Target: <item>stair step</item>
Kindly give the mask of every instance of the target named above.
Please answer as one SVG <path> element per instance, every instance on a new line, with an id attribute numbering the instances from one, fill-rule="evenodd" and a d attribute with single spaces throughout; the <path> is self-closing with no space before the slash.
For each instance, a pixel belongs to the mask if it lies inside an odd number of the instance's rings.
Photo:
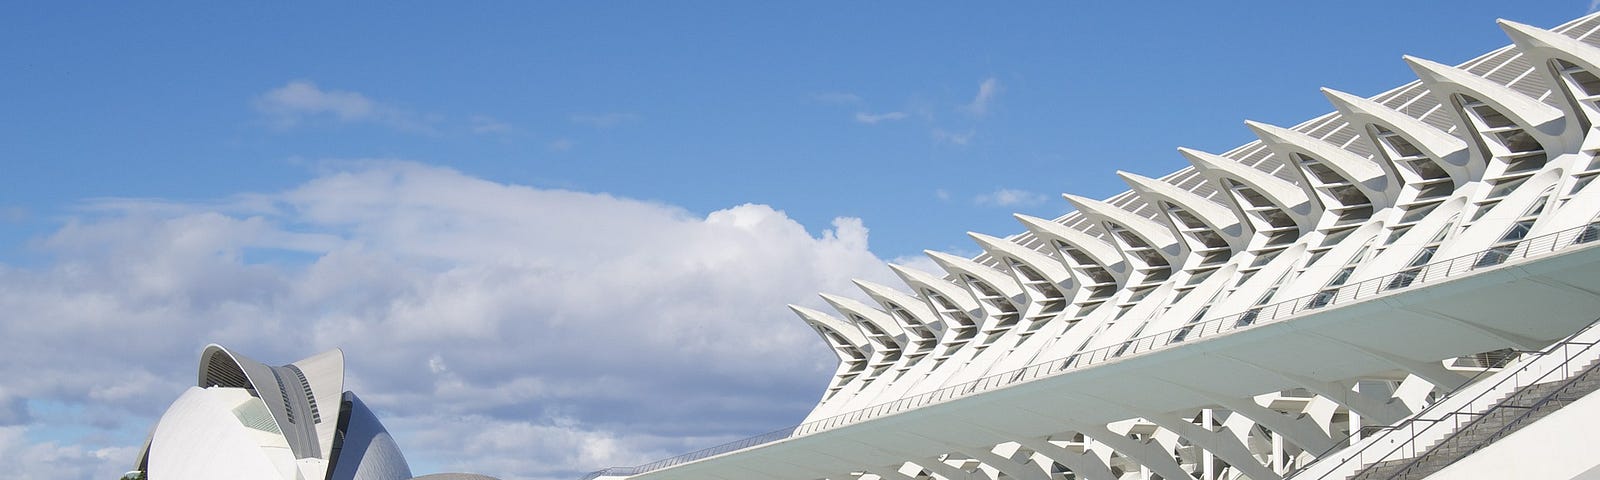
<path id="1" fill-rule="evenodd" d="M 1432 445 L 1428 445 L 1418 457 L 1382 461 L 1367 465 L 1346 480 L 1374 480 L 1387 479 L 1408 466 L 1412 467 L 1397 479 L 1421 479 L 1447 467 L 1459 459 L 1500 438 L 1533 423 L 1590 393 L 1600 389 L 1600 374 L 1596 374 L 1600 358 L 1589 362 L 1573 376 L 1557 380 L 1525 386 L 1497 399 L 1492 410 L 1463 425 L 1457 430 L 1449 433 Z M 1538 408 L 1527 407 L 1538 403 Z M 1558 393 L 1565 386 L 1567 391 Z"/>

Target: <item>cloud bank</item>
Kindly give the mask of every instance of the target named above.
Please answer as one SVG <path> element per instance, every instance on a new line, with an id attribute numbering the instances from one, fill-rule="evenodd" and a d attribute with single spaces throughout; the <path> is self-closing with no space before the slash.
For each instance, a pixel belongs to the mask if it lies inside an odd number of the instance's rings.
<path id="1" fill-rule="evenodd" d="M 1049 198 L 1045 195 L 1021 189 L 1005 188 L 999 188 L 992 192 L 974 196 L 974 203 L 980 206 L 1008 207 L 1017 206 L 1028 206 L 1042 204 Z"/>
<path id="2" fill-rule="evenodd" d="M 830 229 L 814 235 L 782 212 L 763 205 L 741 205 L 699 216 L 676 207 L 607 195 L 502 184 L 424 164 L 377 161 L 346 164 L 285 192 L 239 194 L 210 204 L 115 199 L 90 202 L 80 215 L 37 244 L 51 259 L 34 267 L 0 266 L 0 459 L 25 477 L 112 478 L 129 467 L 142 437 L 168 403 L 193 381 L 195 357 L 206 343 L 220 343 L 270 363 L 285 363 L 333 347 L 345 349 L 349 387 L 379 411 L 418 472 L 477 471 L 510 479 L 568 479 L 593 468 L 640 463 L 798 422 L 821 392 L 835 361 L 812 332 L 783 307 L 787 302 L 820 306 L 816 291 L 852 294 L 851 277 L 889 283 L 893 277 L 867 246 L 867 230 L 858 219 L 837 218 Z"/>

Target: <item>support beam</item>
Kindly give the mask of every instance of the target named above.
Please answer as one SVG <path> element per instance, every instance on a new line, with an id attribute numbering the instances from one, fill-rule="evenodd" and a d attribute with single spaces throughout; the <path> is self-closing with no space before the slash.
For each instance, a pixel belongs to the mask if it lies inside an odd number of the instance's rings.
<path id="1" fill-rule="evenodd" d="M 1227 355 L 1217 354 L 1218 357 L 1230 359 L 1234 361 L 1280 377 L 1305 388 L 1367 418 L 1371 418 L 1379 424 L 1391 424 L 1397 422 L 1410 414 L 1408 409 L 1397 402 L 1384 402 L 1354 391 L 1347 385 L 1340 383 L 1332 383 L 1270 368 Z"/>
<path id="2" fill-rule="evenodd" d="M 975 449 L 970 452 L 970 457 L 996 469 L 1008 476 L 1018 480 L 1050 480 L 1050 465 L 1041 465 L 1031 462 L 1021 463 L 1010 458 L 1003 457 L 989 450 Z"/>
<path id="3" fill-rule="evenodd" d="M 1330 450 L 1335 445 L 1333 440 L 1313 421 L 1306 415 L 1291 416 L 1259 405 L 1251 398 L 1229 398 L 1201 392 L 1220 406 L 1283 435 L 1303 450 L 1319 453 Z"/>
<path id="4" fill-rule="evenodd" d="M 936 459 L 930 459 L 920 462 L 913 462 L 914 464 L 935 475 L 943 478 L 947 480 L 993 480 L 980 472 L 970 472 L 962 470 Z"/>
<path id="5" fill-rule="evenodd" d="M 1018 443 L 1053 461 L 1067 467 L 1080 479 L 1097 480 L 1116 480 L 1109 467 L 1097 457 L 1085 452 L 1074 452 L 1059 446 L 1046 439 L 1028 438 L 1017 439 Z"/>
<path id="6" fill-rule="evenodd" d="M 1091 438 L 1112 448 L 1118 453 L 1135 461 L 1166 478 L 1173 479 L 1189 478 L 1189 474 L 1172 458 L 1171 454 L 1146 442 L 1138 441 L 1124 435 L 1116 434 L 1102 425 L 1085 425 L 1074 429 Z"/>
<path id="7" fill-rule="evenodd" d="M 915 478 L 892 468 L 884 467 L 885 468 L 870 469 L 866 472 L 879 476 L 882 480 L 915 480 Z"/>
<path id="8" fill-rule="evenodd" d="M 1237 437 L 1228 432 L 1220 432 L 1201 427 L 1187 420 L 1167 414 L 1153 413 L 1143 413 L 1142 417 L 1161 427 L 1172 431 L 1212 454 L 1221 458 L 1253 480 L 1276 480 L 1282 477 L 1262 464 L 1252 455 L 1247 446 L 1240 443 Z"/>

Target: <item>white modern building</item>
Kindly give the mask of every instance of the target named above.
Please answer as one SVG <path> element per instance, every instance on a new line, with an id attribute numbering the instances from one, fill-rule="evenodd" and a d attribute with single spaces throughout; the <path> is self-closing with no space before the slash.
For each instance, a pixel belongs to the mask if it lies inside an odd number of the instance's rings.
<path id="1" fill-rule="evenodd" d="M 196 384 L 185 391 L 164 413 L 143 446 L 134 470 L 123 478 L 165 480 L 410 480 L 414 477 L 398 446 L 374 414 L 354 393 L 344 390 L 344 358 L 341 350 L 333 350 L 281 366 L 269 366 L 217 345 L 210 345 L 201 353 Z M 494 480 L 489 477 L 467 474 L 437 474 L 414 478 L 433 480 Z"/>
<path id="2" fill-rule="evenodd" d="M 1501 20 L 1511 44 L 1456 66 L 1406 57 L 1418 80 L 1371 97 L 1323 89 L 1334 111 L 1291 127 L 1244 122 L 1259 139 L 1222 153 L 1178 148 L 1190 166 L 1158 178 L 1120 173 L 1130 190 L 1104 200 L 1065 195 L 1076 211 L 1055 220 L 1017 215 L 1025 232 L 1005 237 L 970 234 L 984 253 L 975 259 L 928 251 L 943 271 L 929 272 L 891 265 L 904 285 L 857 282 L 864 296 L 822 295 L 833 311 L 792 308 L 840 358 L 837 373 L 803 425 L 640 466 L 606 468 L 587 477 L 648 480 L 847 479 L 1091 479 L 1600 478 L 1600 396 L 1585 397 L 1600 381 L 1589 369 L 1600 355 L 1594 323 L 1600 314 L 1600 189 L 1600 52 L 1600 14 L 1548 29 Z"/>

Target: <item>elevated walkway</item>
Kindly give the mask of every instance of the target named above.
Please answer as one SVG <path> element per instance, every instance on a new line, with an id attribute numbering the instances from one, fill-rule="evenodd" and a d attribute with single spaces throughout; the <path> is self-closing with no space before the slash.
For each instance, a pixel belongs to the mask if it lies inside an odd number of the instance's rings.
<path id="1" fill-rule="evenodd" d="M 1397 358 L 1434 362 L 1513 346 L 1525 350 L 1542 348 L 1590 324 L 1600 307 L 1600 294 L 1589 286 L 1600 285 L 1600 253 L 1591 226 L 1522 241 L 1511 249 L 1499 248 L 1349 285 L 1330 299 L 1296 299 L 1137 340 L 1129 350 L 1087 352 L 933 393 L 929 398 L 911 398 L 645 465 L 602 470 L 586 476 L 661 479 L 839 478 L 868 467 L 898 465 L 909 459 L 935 458 L 952 451 L 985 450 L 993 445 L 1153 415 L 1204 408 L 1221 398 L 1242 398 L 1312 385 L 1329 386 L 1395 370 Z M 1538 321 L 1528 321 L 1530 305 L 1537 305 Z"/>

